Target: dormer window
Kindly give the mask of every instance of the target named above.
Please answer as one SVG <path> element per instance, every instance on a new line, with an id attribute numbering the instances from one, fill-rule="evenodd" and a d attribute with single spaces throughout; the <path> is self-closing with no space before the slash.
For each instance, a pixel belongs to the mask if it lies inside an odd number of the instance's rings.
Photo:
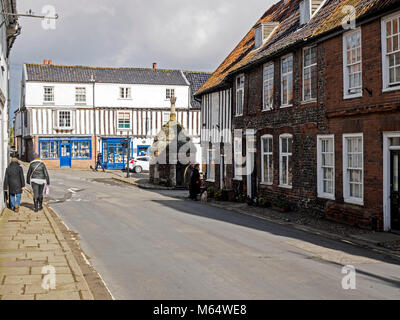
<path id="1" fill-rule="evenodd" d="M 302 0 L 300 3 L 300 25 L 303 25 L 308 23 L 312 17 L 320 8 L 325 1 L 323 0 Z"/>
<path id="2" fill-rule="evenodd" d="M 255 48 L 257 49 L 261 47 L 269 38 L 273 32 L 278 27 L 279 23 L 275 22 L 263 22 L 265 23 L 261 23 L 255 27 Z"/>

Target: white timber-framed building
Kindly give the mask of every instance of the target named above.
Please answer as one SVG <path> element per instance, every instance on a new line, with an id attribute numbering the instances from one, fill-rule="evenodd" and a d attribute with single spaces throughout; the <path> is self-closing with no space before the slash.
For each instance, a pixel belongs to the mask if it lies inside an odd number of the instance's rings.
<path id="1" fill-rule="evenodd" d="M 64 167 L 87 168 L 94 164 L 98 153 L 102 154 L 104 164 L 107 169 L 122 169 L 126 167 L 127 153 L 132 157 L 147 155 L 156 135 L 170 118 L 170 97 L 174 95 L 177 99 L 176 109 L 178 122 L 182 124 L 196 146 L 198 163 L 201 161 L 200 134 L 201 128 L 200 103 L 194 99 L 193 95 L 209 77 L 210 73 L 158 69 L 155 63 L 152 68 L 113 68 L 55 65 L 45 60 L 43 64 L 24 64 L 21 89 L 21 103 L 16 115 L 15 127 L 19 157 L 30 162 L 35 152 L 52 168 Z M 122 146 L 129 140 L 129 152 Z"/>

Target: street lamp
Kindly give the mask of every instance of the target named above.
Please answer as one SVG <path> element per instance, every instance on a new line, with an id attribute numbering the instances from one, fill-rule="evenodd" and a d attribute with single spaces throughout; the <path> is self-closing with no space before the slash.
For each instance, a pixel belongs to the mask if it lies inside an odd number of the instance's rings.
<path id="1" fill-rule="evenodd" d="M 94 115 L 93 113 L 94 121 L 94 147 L 95 153 L 94 151 L 95 159 L 97 159 L 97 135 L 96 122 L 96 118 L 95 101 L 95 78 L 93 74 L 92 73 L 90 81 L 93 85 L 92 95 L 93 97 L 93 109 Z"/>

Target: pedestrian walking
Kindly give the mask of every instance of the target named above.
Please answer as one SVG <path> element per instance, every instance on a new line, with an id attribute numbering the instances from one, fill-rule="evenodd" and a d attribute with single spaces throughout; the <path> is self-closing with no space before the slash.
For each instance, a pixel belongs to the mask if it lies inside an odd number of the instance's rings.
<path id="1" fill-rule="evenodd" d="M 27 184 L 30 184 L 32 187 L 34 195 L 34 211 L 37 212 L 43 209 L 43 195 L 44 189 L 46 184 L 50 186 L 50 180 L 48 172 L 45 164 L 41 161 L 39 156 L 36 153 L 34 156 L 35 159 L 31 162 L 27 175 Z"/>
<path id="2" fill-rule="evenodd" d="M 4 192 L 8 191 L 10 202 L 11 209 L 18 214 L 20 206 L 22 194 L 25 186 L 25 181 L 22 168 L 18 162 L 16 157 L 11 158 L 11 162 L 7 168 L 5 174 L 3 188 Z"/>
<path id="3" fill-rule="evenodd" d="M 197 195 L 200 194 L 200 181 L 199 164 L 195 164 L 193 167 L 190 179 L 190 186 L 189 190 L 190 194 L 190 198 L 193 200 L 197 200 Z"/>
<path id="4" fill-rule="evenodd" d="M 99 152 L 97 156 L 96 167 L 95 166 L 95 171 L 99 171 L 98 170 L 99 165 L 102 169 L 104 173 L 105 171 L 103 163 L 103 158 L 102 153 Z"/>

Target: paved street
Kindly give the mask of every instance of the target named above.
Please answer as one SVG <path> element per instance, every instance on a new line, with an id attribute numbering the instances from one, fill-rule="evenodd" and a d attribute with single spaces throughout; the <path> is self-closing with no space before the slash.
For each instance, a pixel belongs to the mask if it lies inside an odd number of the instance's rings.
<path id="1" fill-rule="evenodd" d="M 95 173 L 75 170 L 50 170 L 52 184 L 49 202 L 70 229 L 78 232 L 82 248 L 116 299 L 394 299 L 400 298 L 400 274 L 399 265 L 387 260 L 381 255 L 343 243 L 338 242 L 269 222 L 184 199 L 185 191 L 147 191 L 111 180 L 112 174 Z M 357 269 L 357 290 L 343 290 L 341 284 L 344 274 L 340 273 L 343 265 L 354 265 Z M 178 195 L 182 198 L 174 198 L 170 195 Z"/>

